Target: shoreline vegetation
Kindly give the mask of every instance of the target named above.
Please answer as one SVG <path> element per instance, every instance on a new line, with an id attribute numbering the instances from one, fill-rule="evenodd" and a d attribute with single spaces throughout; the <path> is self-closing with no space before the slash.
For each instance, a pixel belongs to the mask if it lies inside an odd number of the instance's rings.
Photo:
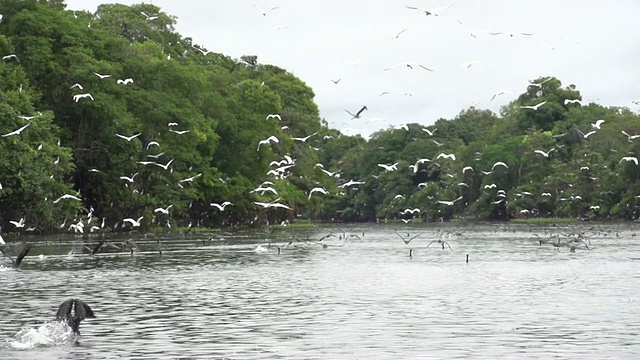
<path id="1" fill-rule="evenodd" d="M 102 4 L 95 13 L 67 10 L 64 1 L 4 0 L 0 4 L 0 133 L 0 225 L 4 233 L 95 233 L 203 228 L 254 227 L 288 222 L 292 228 L 321 223 L 392 222 L 418 218 L 426 222 L 510 221 L 516 223 L 563 223 L 589 219 L 595 221 L 637 220 L 640 215 L 640 116 L 626 107 L 606 106 L 585 100 L 575 84 L 564 85 L 552 75 L 533 79 L 498 114 L 471 106 L 452 119 L 427 119 L 432 125 L 421 124 L 422 119 L 404 119 L 404 125 L 380 130 L 367 139 L 359 135 L 349 136 L 331 128 L 319 114 L 312 89 L 302 80 L 276 65 L 261 64 L 255 54 L 234 58 L 210 51 L 174 30 L 177 19 L 151 4 Z M 363 107 L 364 116 L 375 110 Z"/>

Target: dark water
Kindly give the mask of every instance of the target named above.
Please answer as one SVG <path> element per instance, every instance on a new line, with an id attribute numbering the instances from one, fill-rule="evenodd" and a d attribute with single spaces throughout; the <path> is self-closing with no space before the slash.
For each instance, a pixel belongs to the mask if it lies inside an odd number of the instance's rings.
<path id="1" fill-rule="evenodd" d="M 639 227 L 631 224 L 573 228 L 483 225 L 365 225 L 354 227 L 348 234 L 359 234 L 342 247 L 299 242 L 262 252 L 255 250 L 265 249 L 265 233 L 233 235 L 202 244 L 211 234 L 161 239 L 163 254 L 158 255 L 156 238 L 137 239 L 139 250 L 133 255 L 108 246 L 94 258 L 80 254 L 66 256 L 72 247 L 80 249 L 81 238 L 70 238 L 45 245 L 42 238 L 26 238 L 35 244 L 21 271 L 0 271 L 0 298 L 3 313 L 0 319 L 0 359 L 356 359 L 494 358 L 638 358 L 640 354 L 640 243 L 634 233 Z M 83 321 L 79 345 L 58 333 L 59 325 L 51 322 L 59 304 L 72 296 L 90 303 L 98 318 Z M 537 243 L 548 231 L 568 233 L 577 229 L 590 234 L 591 250 L 579 248 L 575 252 Z M 318 239 L 329 232 L 339 233 L 334 226 L 309 230 L 289 230 L 271 237 L 282 246 L 293 235 Z M 406 246 L 394 230 L 412 235 L 423 234 Z M 437 242 L 426 248 L 430 241 L 444 238 L 454 250 L 443 250 Z M 342 245 L 336 238 L 322 240 L 328 244 Z M 463 234 L 442 236 L 443 231 L 455 231 Z M 415 250 L 409 259 L 409 247 Z"/>

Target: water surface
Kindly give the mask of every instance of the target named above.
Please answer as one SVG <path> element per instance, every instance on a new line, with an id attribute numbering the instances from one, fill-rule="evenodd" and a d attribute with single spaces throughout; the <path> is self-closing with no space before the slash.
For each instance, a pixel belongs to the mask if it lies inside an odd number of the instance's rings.
<path id="1" fill-rule="evenodd" d="M 338 238 L 325 238 L 326 248 L 314 243 L 296 242 L 286 246 L 292 237 L 318 239 L 330 232 L 341 234 L 333 225 L 305 230 L 288 230 L 268 236 L 272 244 L 282 247 L 279 255 L 274 245 L 267 251 L 256 251 L 256 247 L 267 248 L 264 232 L 228 235 L 205 242 L 212 234 L 134 237 L 139 249 L 132 257 L 127 251 L 106 246 L 95 258 L 80 253 L 82 238 L 59 239 L 24 238 L 35 245 L 19 271 L 0 271 L 0 297 L 4 314 L 0 319 L 0 359 L 294 359 L 551 358 L 637 358 L 640 354 L 640 305 L 640 244 L 635 235 L 636 224 L 557 227 L 522 225 L 457 225 L 451 224 L 357 225 L 346 233 L 355 235 L 344 245 Z M 82 322 L 79 344 L 39 345 L 16 341 L 18 331 L 39 332 L 54 316 L 59 304 L 73 296 L 90 304 L 98 317 Z M 580 230 L 590 235 L 591 250 L 559 248 L 537 242 L 551 233 L 567 233 Z M 394 232 L 420 236 L 406 246 Z M 443 250 L 438 243 L 426 244 L 444 238 L 454 250 Z M 66 256 L 73 247 L 79 251 L 75 256 Z M 124 238 L 106 238 L 116 245 Z M 98 239 L 88 239 L 85 244 L 94 244 Z M 415 249 L 410 259 L 409 247 Z"/>

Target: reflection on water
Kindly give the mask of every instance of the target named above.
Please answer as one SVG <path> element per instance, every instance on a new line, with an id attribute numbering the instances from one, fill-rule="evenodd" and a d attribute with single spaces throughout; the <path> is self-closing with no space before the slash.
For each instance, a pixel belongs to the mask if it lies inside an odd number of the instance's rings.
<path id="1" fill-rule="evenodd" d="M 297 241 L 286 247 L 292 233 L 317 239 L 336 228 L 293 230 L 272 237 L 270 247 L 262 234 L 234 236 L 208 241 L 208 233 L 191 237 L 134 239 L 140 249 L 133 255 L 108 245 L 94 258 L 82 253 L 81 239 L 58 239 L 27 238 L 35 246 L 19 271 L 0 271 L 0 290 L 3 312 L 0 322 L 0 359 L 87 359 L 118 358 L 155 359 L 200 358 L 258 359 L 289 358 L 358 359 L 566 357 L 570 358 L 636 358 L 638 354 L 640 276 L 638 272 L 640 242 L 635 240 L 634 225 L 600 226 L 591 231 L 592 250 L 556 250 L 551 246 L 540 246 L 536 234 L 545 238 L 545 231 L 569 232 L 565 229 L 510 225 L 508 229 L 494 225 L 364 225 L 351 230 L 362 239 L 353 238 L 343 247 L 337 238 L 323 240 L 329 247 Z M 71 297 L 81 298 L 93 308 L 97 317 L 82 322 L 80 342 L 75 344 L 54 333 L 51 323 L 59 304 Z M 454 251 L 435 246 L 425 247 L 444 229 L 463 233 L 447 239 Z M 395 230 L 421 235 L 406 246 Z M 106 240 L 115 245 L 126 239 L 114 238 Z M 409 259 L 409 247 L 415 250 Z"/>

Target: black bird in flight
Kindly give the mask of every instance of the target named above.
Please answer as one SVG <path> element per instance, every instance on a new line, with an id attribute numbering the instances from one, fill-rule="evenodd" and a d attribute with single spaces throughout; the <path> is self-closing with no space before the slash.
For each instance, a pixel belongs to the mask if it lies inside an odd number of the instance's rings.
<path id="1" fill-rule="evenodd" d="M 93 310 L 84 302 L 78 299 L 69 299 L 61 304 L 56 315 L 56 320 L 65 322 L 72 330 L 76 335 L 80 335 L 79 328 L 80 322 L 86 318 L 95 318 Z"/>

